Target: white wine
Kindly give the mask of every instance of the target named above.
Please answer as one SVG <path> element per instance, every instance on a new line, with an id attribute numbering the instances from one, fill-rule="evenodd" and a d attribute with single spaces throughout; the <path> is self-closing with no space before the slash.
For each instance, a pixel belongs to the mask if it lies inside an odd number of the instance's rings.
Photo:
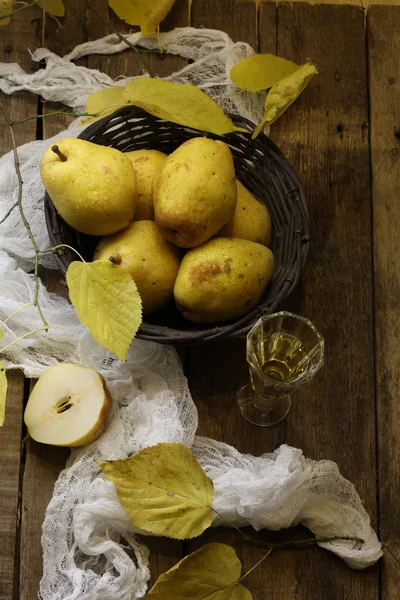
<path id="1" fill-rule="evenodd" d="M 261 317 L 253 327 L 247 337 L 246 355 L 250 376 L 250 383 L 243 386 L 237 391 L 237 405 L 242 416 L 251 423 L 266 427 L 279 423 L 287 414 L 291 406 L 290 394 L 312 379 L 324 362 L 324 340 L 310 321 L 292 313 L 283 311 Z"/>
<path id="2" fill-rule="evenodd" d="M 301 340 L 294 335 L 284 332 L 274 333 L 264 342 L 264 355 L 261 369 L 263 374 L 269 378 L 281 383 L 289 383 L 295 379 L 307 369 L 309 361 Z"/>

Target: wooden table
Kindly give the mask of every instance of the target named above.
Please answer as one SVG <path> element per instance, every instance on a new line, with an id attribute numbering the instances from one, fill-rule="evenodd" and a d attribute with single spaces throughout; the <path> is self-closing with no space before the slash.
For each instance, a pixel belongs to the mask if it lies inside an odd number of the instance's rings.
<path id="1" fill-rule="evenodd" d="M 199 433 L 235 445 L 240 451 L 261 455 L 285 443 L 301 448 L 307 457 L 336 460 L 343 475 L 354 483 L 381 539 L 400 558 L 400 428 L 398 351 L 400 336 L 399 304 L 400 290 L 400 6 L 372 6 L 366 13 L 361 6 L 262 2 L 257 15 L 254 0 L 193 0 L 190 14 L 187 0 L 178 0 L 163 29 L 186 25 L 221 28 L 235 40 L 247 40 L 253 47 L 304 63 L 309 57 L 318 60 L 320 72 L 296 104 L 273 126 L 272 137 L 294 166 L 304 184 L 308 198 L 312 236 L 311 253 L 297 293 L 284 306 L 313 320 L 326 339 L 326 364 L 312 383 L 297 393 L 291 413 L 281 425 L 266 430 L 252 426 L 240 417 L 233 402 L 236 388 L 246 376 L 243 340 L 190 349 L 184 352 L 184 366 L 200 416 Z M 0 600 L 35 599 L 42 570 L 40 538 L 42 520 L 55 481 L 66 460 L 67 450 L 45 447 L 30 441 L 24 445 L 23 410 L 30 386 L 19 372 L 10 372 L 6 425 L 0 432 L 0 471 L 2 492 L 0 498 Z M 255 600 L 394 600 L 400 597 L 400 567 L 388 552 L 378 565 L 363 572 L 354 572 L 335 556 L 320 549 L 280 551 L 246 580 Z M 29 71 L 37 67 L 30 59 L 26 48 L 39 46 L 44 32 L 46 46 L 63 56 L 77 44 L 107 34 L 105 25 L 93 14 L 80 18 L 56 35 L 57 25 L 50 18 L 42 29 L 42 13 L 37 7 L 20 12 L 10 26 L 0 28 L 0 61 L 16 62 Z M 183 543 L 149 539 L 153 579 L 200 543 Z M 115 76 L 137 74 L 138 57 L 128 50 L 118 56 L 92 56 L 80 62 Z M 1 98 L 13 120 L 60 108 L 26 93 Z M 70 119 L 60 116 L 25 123 L 16 130 L 18 144 L 50 136 L 65 128 Z M 155 71 L 162 76 L 184 65 L 182 58 L 151 58 Z M 236 548 L 246 570 L 260 558 L 260 549 L 240 547 Z M 225 530 L 215 530 L 205 535 L 206 539 L 234 541 L 235 535 Z M 44 274 L 50 290 L 63 290 L 57 274 Z M 6 128 L 1 121 L 0 152 L 11 149 Z M 66 0 L 69 17 L 82 7 L 80 0 Z M 97 8 L 108 17 L 106 0 L 96 0 Z M 122 32 L 128 30 L 115 16 L 110 17 Z"/>

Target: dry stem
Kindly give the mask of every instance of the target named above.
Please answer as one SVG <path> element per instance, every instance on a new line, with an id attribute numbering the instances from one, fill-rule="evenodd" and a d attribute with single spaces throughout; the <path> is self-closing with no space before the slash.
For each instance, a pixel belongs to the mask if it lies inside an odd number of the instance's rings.
<path id="1" fill-rule="evenodd" d="M 138 49 L 132 44 L 115 28 L 113 24 L 109 21 L 91 4 L 90 0 L 85 0 L 87 8 L 92 9 L 95 14 L 117 35 L 120 40 L 127 44 L 128 47 L 138 54 L 144 65 L 150 77 L 154 78 L 155 75 L 151 67 L 147 61 Z"/>
<path id="2" fill-rule="evenodd" d="M 0 101 L 0 109 L 5 119 L 8 126 L 12 142 L 15 170 L 17 175 L 18 183 L 18 190 L 17 203 L 22 221 L 30 239 L 35 253 L 35 260 L 34 275 L 35 287 L 33 304 L 37 309 L 43 324 L 43 328 L 46 332 L 50 327 L 45 318 L 41 309 L 38 297 L 39 293 L 39 278 L 38 274 L 39 260 L 39 256 L 40 250 L 25 215 L 22 204 L 22 196 L 23 184 L 16 142 L 12 123 L 6 112 L 2 103 Z"/>
<path id="3" fill-rule="evenodd" d="M 38 5 L 41 0 L 34 0 L 34 1 L 30 3 L 24 4 L 22 6 L 15 10 L 9 13 L 0 15 L 0 20 L 1 20 L 12 17 L 13 16 L 21 11 L 34 6 Z"/>

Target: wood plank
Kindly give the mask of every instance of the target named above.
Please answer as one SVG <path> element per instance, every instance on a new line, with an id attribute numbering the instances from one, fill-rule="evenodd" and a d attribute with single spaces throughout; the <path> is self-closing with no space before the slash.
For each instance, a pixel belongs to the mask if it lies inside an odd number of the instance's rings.
<path id="1" fill-rule="evenodd" d="M 109 75 L 113 78 L 121 76 L 136 76 L 145 71 L 145 66 L 138 55 L 129 49 L 117 55 L 110 56 Z M 160 77 L 164 77 L 183 67 L 187 64 L 186 60 L 178 56 L 153 53 L 143 53 L 143 55 L 148 62 L 155 75 Z M 189 0 L 176 0 L 175 4 L 165 20 L 160 24 L 160 31 L 168 31 L 172 30 L 176 27 L 184 27 L 189 25 Z M 139 28 L 128 25 L 122 21 L 111 11 L 111 23 L 122 33 L 126 33 L 140 29 Z"/>
<path id="2" fill-rule="evenodd" d="M 275 429 L 267 433 L 263 429 L 252 426 L 241 417 L 235 405 L 235 393 L 240 384 L 249 377 L 245 361 L 245 340 L 229 340 L 192 348 L 186 350 L 186 362 L 185 369 L 192 395 L 196 403 L 199 415 L 199 424 L 198 433 L 233 445 L 241 451 L 256 454 L 260 454 L 273 448 L 277 445 L 279 433 Z M 254 3 L 250 0 L 220 0 L 216 3 L 212 3 L 207 0 L 194 0 L 192 4 L 192 26 L 222 29 L 235 41 L 241 40 L 249 43 L 253 48 L 257 48 L 256 21 L 256 12 Z M 261 557 L 264 551 L 238 543 L 238 534 L 222 528 L 206 532 L 199 540 L 189 541 L 187 545 L 189 552 L 209 541 L 220 541 L 233 545 L 243 565 L 243 572 L 248 571 Z M 268 560 L 262 567 L 251 574 L 244 583 L 251 590 L 254 600 L 272 598 L 272 563 Z M 270 52 L 274 52 L 276 44 L 276 6 L 272 4 L 263 11 L 268 16 L 271 27 L 265 38 Z"/>
<path id="3" fill-rule="evenodd" d="M 0 62 L 17 63 L 28 72 L 36 71 L 37 65 L 31 60 L 28 50 L 29 46 L 37 46 L 39 41 L 38 35 L 40 31 L 38 24 L 42 12 L 38 7 L 23 10 L 13 17 L 8 25 L 0 27 Z M 15 122 L 37 114 L 37 97 L 25 92 L 20 92 L 8 96 L 0 92 L 1 96 L 1 101 L 8 114 Z M 34 120 L 14 128 L 17 146 L 35 139 L 36 124 Z M 0 122 L 0 155 L 12 149 L 8 130 L 2 116 Z"/>
<path id="4" fill-rule="evenodd" d="M 400 219 L 400 209 L 398 205 L 400 166 L 400 41 L 398 33 L 400 25 L 400 8 L 374 7 L 369 10 L 367 27 L 369 66 L 372 181 L 374 248 L 377 400 L 378 432 L 378 453 L 380 517 L 380 535 L 382 540 L 396 556 L 400 558 L 400 509 L 396 500 L 400 486 L 400 463 L 398 451 L 400 440 L 400 414 L 398 402 L 398 392 L 400 384 L 400 374 L 397 361 L 400 327 L 398 320 L 398 302 L 400 295 L 400 241 L 399 237 Z M 381 600 L 388 600 L 399 597 L 399 565 L 387 550 L 382 564 L 381 591 Z"/>
<path id="5" fill-rule="evenodd" d="M 40 579 L 42 567 L 41 562 L 40 529 L 45 509 L 50 499 L 54 483 L 65 462 L 66 454 L 60 451 L 54 455 L 50 470 L 46 476 L 48 449 L 33 444 L 28 450 L 24 482 L 27 492 L 25 510 L 24 545 L 27 568 L 21 574 L 22 583 L 21 587 L 28 600 L 30 590 L 37 588 L 37 583 Z M 69 32 L 76 26 L 72 24 L 65 29 L 62 38 L 49 35 L 49 47 L 60 54 L 64 54 L 72 49 L 77 43 L 98 38 L 109 33 L 108 28 L 99 17 L 89 11 L 85 17 L 81 16 L 74 21 L 80 34 L 79 40 L 76 32 L 69 38 Z M 136 75 L 139 65 L 139 59 L 132 51 L 128 50 L 120 54 L 107 57 L 101 56 L 89 56 L 81 62 L 91 68 L 96 68 L 108 73 L 112 77 L 129 74 Z M 146 540 L 151 552 L 151 565 L 152 581 L 176 563 L 182 557 L 182 544 L 178 542 L 150 538 Z M 166 29 L 189 24 L 188 0 L 178 0 L 175 7 L 163 25 Z M 170 56 L 162 57 L 148 57 L 159 76 L 166 75 L 186 64 L 182 58 Z M 45 119 L 43 128 L 44 138 L 54 135 L 66 127 L 71 120 L 67 117 L 58 116 Z M 101 0 L 97 0 L 95 5 L 104 17 L 111 19 L 122 33 L 130 31 L 131 27 L 123 23 L 108 10 L 107 3 Z M 67 293 L 59 284 L 59 274 L 48 272 L 43 279 L 52 291 Z M 41 477 L 46 477 L 46 489 L 42 494 L 40 499 L 36 499 L 35 488 Z M 70 3 L 68 19 L 79 9 L 78 3 Z M 45 111 L 59 110 L 60 106 L 47 103 L 44 107 Z M 25 544 L 31 540 L 30 548 Z"/>
<path id="6" fill-rule="evenodd" d="M 190 348 L 187 353 L 187 370 L 192 394 L 196 402 L 199 413 L 199 434 L 209 436 L 233 444 L 242 451 L 255 452 L 259 444 L 261 449 L 265 438 L 265 431 L 251 426 L 241 418 L 235 406 L 234 393 L 241 383 L 247 376 L 247 368 L 245 364 L 245 340 L 230 340 L 207 345 Z M 192 7 L 192 25 L 196 27 L 212 27 L 224 29 L 234 41 L 241 40 L 248 42 L 254 49 L 257 45 L 256 30 L 256 15 L 254 3 L 250 0 L 221 0 L 214 6 L 206 0 L 194 0 Z M 265 41 L 270 52 L 274 52 L 276 44 L 275 27 L 271 28 L 265 36 Z M 276 14 L 275 6 L 271 4 L 263 10 L 270 24 L 275 24 Z M 207 372 L 207 379 L 203 376 Z M 220 419 L 223 413 L 224 419 Z"/>
<path id="7" fill-rule="evenodd" d="M 6 408 L 6 417 L 4 425 L 0 430 L 0 445 L 1 449 L 0 466 L 2 477 L 0 500 L 1 521 L 0 526 L 0 600 L 9 600 L 14 597 L 14 561 L 18 561 L 18 539 L 20 512 L 19 507 L 20 465 L 22 452 L 21 443 L 24 383 L 22 373 L 15 371 L 8 373 L 8 390 Z"/>
<path id="8" fill-rule="evenodd" d="M 44 519 L 46 507 L 52 496 L 54 484 L 69 455 L 69 449 L 45 446 L 32 440 L 28 440 L 26 450 L 26 460 L 23 479 L 23 487 L 21 525 L 21 555 L 20 578 L 20 600 L 30 600 L 37 595 L 42 574 L 43 567 L 41 541 L 42 526 Z"/>
<path id="9" fill-rule="evenodd" d="M 294 310 L 311 319 L 324 335 L 326 342 L 326 364 L 313 381 L 293 396 L 293 408 L 285 422 L 284 441 L 303 450 L 305 455 L 317 459 L 326 458 L 336 461 L 342 473 L 354 483 L 376 526 L 375 419 L 371 253 L 371 209 L 368 140 L 368 102 L 365 48 L 364 13 L 359 8 L 340 6 L 316 6 L 282 3 L 278 7 L 278 54 L 301 63 L 312 57 L 319 62 L 319 73 L 301 97 L 273 127 L 272 137 L 288 157 L 304 184 L 308 200 L 312 238 L 310 256 L 302 278 L 301 293 Z M 333 556 L 316 549 L 305 554 L 285 552 L 274 558 L 274 599 L 294 597 L 299 600 L 309 598 L 378 598 L 378 567 L 363 573 L 353 572 Z M 264 23 L 261 18 L 260 35 L 263 40 Z"/>
<path id="10" fill-rule="evenodd" d="M 65 16 L 62 21 L 65 27 L 60 30 L 56 21 L 49 15 L 45 15 L 45 36 L 44 41 L 45 47 L 62 57 L 72 51 L 75 46 L 87 41 L 86 24 L 86 16 L 85 12 L 74 18 L 82 8 L 82 3 L 78 0 L 68 0 L 65 4 Z M 56 115 L 43 119 L 42 139 L 47 139 L 66 129 L 75 118 L 62 115 Z M 42 106 L 42 110 L 44 114 L 56 111 L 65 111 L 69 112 L 71 109 L 58 102 L 43 101 Z M 75 64 L 86 66 L 86 58 L 77 60 Z"/>
<path id="11" fill-rule="evenodd" d="M 20 600 L 28 600 L 37 595 L 40 580 L 42 576 L 42 559 L 41 532 L 46 508 L 52 496 L 54 484 L 60 472 L 64 467 L 69 453 L 68 449 L 45 446 L 29 440 L 26 446 L 26 459 L 23 477 L 21 527 L 21 563 L 19 576 Z M 57 31 L 58 25 L 52 18 L 47 15 L 45 25 L 45 43 L 48 48 L 62 56 L 69 52 L 79 43 L 86 41 L 85 20 L 84 14 L 77 18 L 63 30 Z M 42 128 L 37 131 L 45 139 L 52 136 L 65 129 L 73 119 L 60 115 L 43 119 Z M 61 283 L 60 272 L 41 269 L 41 277 L 48 290 L 66 296 L 67 290 Z M 77 0 L 72 0 L 65 4 L 66 14 L 64 22 L 70 20 L 75 13 L 81 9 L 81 3 Z M 46 102 L 42 104 L 43 114 L 59 110 L 65 110 L 65 106 L 58 103 Z"/>
<path id="12" fill-rule="evenodd" d="M 313 6 L 324 5 L 347 5 L 356 6 L 360 8 L 368 9 L 373 6 L 379 5 L 394 6 L 400 6 L 400 0 L 318 0 L 315 2 L 312 0 L 291 0 L 295 3 L 306 3 Z M 277 0 L 277 3 L 284 2 L 286 0 Z"/>
<path id="13" fill-rule="evenodd" d="M 144 541 L 150 549 L 150 570 L 151 574 L 150 587 L 154 583 L 158 576 L 174 566 L 183 556 L 183 546 L 181 542 L 162 538 L 145 537 Z M 140 58 L 131 49 L 109 57 L 109 75 L 114 78 L 120 76 L 134 76 L 139 74 L 143 68 Z M 188 61 L 178 56 L 153 54 L 145 53 L 146 59 L 157 76 L 164 77 L 185 66 Z M 161 26 L 161 31 L 168 31 L 178 27 L 189 26 L 189 0 L 177 0 L 171 12 Z M 113 24 L 122 34 L 135 29 L 120 20 L 113 12 L 111 18 Z"/>
<path id="14" fill-rule="evenodd" d="M 22 452 L 21 441 L 23 422 L 24 380 L 21 372 L 10 371 L 8 375 L 8 388 L 5 425 L 0 430 L 0 470 L 2 477 L 0 500 L 1 523 L 0 528 L 0 600 L 9 600 L 18 595 L 18 582 L 16 577 L 19 561 L 19 531 L 20 513 L 19 496 Z M 40 9 L 26 9 L 14 17 L 11 23 L 0 28 L 0 62 L 18 62 L 25 70 L 32 71 L 35 66 L 31 60 L 27 49 L 29 45 L 36 46 L 38 41 L 36 21 L 31 21 L 40 16 Z M 18 121 L 35 114 L 37 110 L 37 98 L 27 93 L 20 93 L 10 96 L 0 93 L 0 99 L 11 120 Z M 32 121 L 15 127 L 16 140 L 18 145 L 35 139 L 36 123 Z M 8 129 L 2 116 L 0 119 L 0 156 L 11 150 L 11 141 Z M 4 213 L 0 207 L 0 214 Z"/>

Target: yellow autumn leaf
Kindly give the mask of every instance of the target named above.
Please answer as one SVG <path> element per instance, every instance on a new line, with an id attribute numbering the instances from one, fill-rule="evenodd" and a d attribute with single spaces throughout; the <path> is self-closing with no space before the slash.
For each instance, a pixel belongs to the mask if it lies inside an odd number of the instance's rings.
<path id="1" fill-rule="evenodd" d="M 82 126 L 88 124 L 98 119 L 111 114 L 123 106 L 125 106 L 129 103 L 122 97 L 126 86 L 115 86 L 99 90 L 93 93 L 87 98 L 85 112 L 97 116 L 87 117 L 81 121 Z"/>
<path id="2" fill-rule="evenodd" d="M 0 341 L 4 338 L 5 334 L 5 331 L 4 330 L 0 328 Z"/>
<path id="3" fill-rule="evenodd" d="M 198 600 L 252 600 L 252 593 L 240 583 L 242 566 L 233 548 L 221 543 L 210 543 L 193 552 L 183 559 L 176 565 L 158 578 L 154 586 L 145 597 L 154 600 L 179 600 L 183 599 Z"/>
<path id="4" fill-rule="evenodd" d="M 263 118 L 261 122 L 254 131 L 253 138 L 257 136 L 260 132 L 267 124 L 271 124 L 277 120 L 297 98 L 306 87 L 313 76 L 317 73 L 317 69 L 315 65 L 310 63 L 306 63 L 298 68 L 295 72 L 290 75 L 271 88 L 266 98 Z"/>
<path id="5" fill-rule="evenodd" d="M 157 30 L 159 25 L 166 17 L 176 0 L 109 0 L 108 4 L 118 17 L 127 23 L 133 25 L 139 25 L 144 36 L 153 35 Z"/>
<path id="6" fill-rule="evenodd" d="M 41 0 L 38 5 L 44 10 L 51 15 L 58 17 L 64 16 L 65 12 L 64 3 L 63 5 L 63 0 Z"/>
<path id="7" fill-rule="evenodd" d="M 129 346 L 141 323 L 142 317 L 142 302 L 135 283 L 132 278 L 123 268 L 108 261 L 96 261 L 89 263 L 76 261 L 71 263 L 68 269 L 66 278 L 69 289 L 70 297 L 80 320 L 89 330 L 95 340 L 123 360 L 125 360 Z"/>
<path id="8" fill-rule="evenodd" d="M 275 85 L 280 81 L 298 70 L 299 66 L 292 62 L 271 54 L 256 54 L 245 59 L 237 63 L 231 68 L 230 77 L 233 83 L 238 87 L 247 91 L 256 92 L 268 89 Z"/>
<path id="9" fill-rule="evenodd" d="M 2 364 L 0 362 L 0 426 L 3 426 L 5 418 L 5 410 L 7 391 L 7 378 L 5 370 Z"/>
<path id="10" fill-rule="evenodd" d="M 124 99 L 155 116 L 181 125 L 221 135 L 239 130 L 218 104 L 198 88 L 189 84 L 178 84 L 151 78 L 139 78 L 127 84 L 124 94 Z"/>
<path id="11" fill-rule="evenodd" d="M 115 485 L 119 501 L 133 524 L 144 531 L 177 539 L 185 539 L 198 536 L 211 525 L 212 515 L 211 506 L 213 495 L 213 483 L 206 475 L 193 454 L 185 445 L 178 443 L 162 443 L 140 451 L 137 455 L 121 460 L 103 462 L 101 465 L 105 478 Z"/>
<path id="12" fill-rule="evenodd" d="M 1 16 L 2 15 L 6 15 L 11 13 L 13 9 L 13 0 L 0 0 L 0 18 Z M 0 19 L 0 26 L 4 26 L 10 23 L 10 18 L 8 17 Z"/>

